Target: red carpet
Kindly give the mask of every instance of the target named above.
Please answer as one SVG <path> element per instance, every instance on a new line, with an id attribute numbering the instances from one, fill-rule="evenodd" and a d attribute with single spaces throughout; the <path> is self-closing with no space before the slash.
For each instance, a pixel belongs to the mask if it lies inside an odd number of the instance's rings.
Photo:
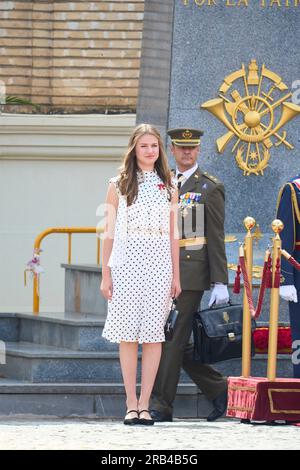
<path id="1" fill-rule="evenodd" d="M 244 419 L 249 419 L 255 421 L 272 421 L 277 420 L 296 421 L 300 422 L 300 379 L 295 379 L 279 378 L 274 381 L 270 381 L 266 378 L 252 377 L 247 378 L 241 377 L 228 377 L 228 401 L 227 416 Z"/>

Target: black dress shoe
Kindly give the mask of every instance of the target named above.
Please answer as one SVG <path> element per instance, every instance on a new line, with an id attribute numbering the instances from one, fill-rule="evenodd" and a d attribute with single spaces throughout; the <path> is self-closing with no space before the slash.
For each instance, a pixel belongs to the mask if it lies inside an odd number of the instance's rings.
<path id="1" fill-rule="evenodd" d="M 155 410 L 150 410 L 150 414 L 152 418 L 155 422 L 172 422 L 173 420 L 172 415 L 167 413 L 165 413 Z"/>
<path id="2" fill-rule="evenodd" d="M 225 412 L 227 408 L 227 389 L 215 398 L 212 402 L 214 406 L 214 408 L 207 418 L 207 421 L 214 421 L 222 416 Z"/>

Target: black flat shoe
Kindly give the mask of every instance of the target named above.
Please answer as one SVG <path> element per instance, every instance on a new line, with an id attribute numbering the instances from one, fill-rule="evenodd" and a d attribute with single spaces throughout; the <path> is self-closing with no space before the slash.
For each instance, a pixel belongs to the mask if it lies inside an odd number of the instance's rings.
<path id="1" fill-rule="evenodd" d="M 150 426 L 148 425 L 154 425 L 154 420 L 152 418 L 148 419 L 144 418 L 140 418 L 140 416 L 143 412 L 148 413 L 151 418 L 151 416 L 150 411 L 146 409 L 144 410 L 140 410 L 138 413 L 139 417 L 138 424 Z"/>
<path id="2" fill-rule="evenodd" d="M 125 418 L 123 422 L 124 425 L 134 425 L 139 424 L 140 421 L 138 415 L 139 417 L 139 413 L 138 410 L 130 410 L 126 412 Z M 133 418 L 127 418 L 126 420 L 126 416 L 131 413 L 136 413 L 137 416 Z"/>

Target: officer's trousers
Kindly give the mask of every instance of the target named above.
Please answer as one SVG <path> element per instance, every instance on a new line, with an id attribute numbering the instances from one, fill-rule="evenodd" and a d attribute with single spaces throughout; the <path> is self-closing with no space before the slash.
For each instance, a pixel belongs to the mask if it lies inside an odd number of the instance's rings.
<path id="1" fill-rule="evenodd" d="M 293 362 L 293 372 L 294 378 L 300 378 L 300 290 L 297 290 L 298 301 L 297 303 L 293 302 L 289 302 L 289 308 L 290 322 L 293 347 L 292 364 Z"/>
<path id="2" fill-rule="evenodd" d="M 159 368 L 154 385 L 151 399 L 150 408 L 159 411 L 163 413 L 172 414 L 173 410 L 173 405 L 179 380 L 181 367 L 186 371 L 193 381 L 201 390 L 209 400 L 212 400 L 227 389 L 227 379 L 212 367 L 206 364 L 201 364 L 193 360 L 193 346 L 189 341 L 192 333 L 193 315 L 198 308 L 204 291 L 183 291 L 178 299 L 177 308 L 179 312 L 173 339 L 163 343 L 162 354 Z"/>

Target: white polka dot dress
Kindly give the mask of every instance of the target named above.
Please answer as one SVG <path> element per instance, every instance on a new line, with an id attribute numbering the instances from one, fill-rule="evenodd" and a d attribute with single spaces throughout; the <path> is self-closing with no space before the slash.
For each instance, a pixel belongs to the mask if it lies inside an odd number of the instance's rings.
<path id="1" fill-rule="evenodd" d="M 171 205 L 167 191 L 155 170 L 138 172 L 139 189 L 137 199 L 131 206 L 127 207 L 125 200 L 119 193 L 119 203 L 113 247 L 110 262 L 113 286 L 112 300 L 108 302 L 108 314 L 102 335 L 111 342 L 121 343 L 121 341 L 147 343 L 165 342 L 164 329 L 165 322 L 169 312 L 171 300 L 172 266 L 169 225 Z M 117 177 L 111 180 L 117 186 Z"/>

